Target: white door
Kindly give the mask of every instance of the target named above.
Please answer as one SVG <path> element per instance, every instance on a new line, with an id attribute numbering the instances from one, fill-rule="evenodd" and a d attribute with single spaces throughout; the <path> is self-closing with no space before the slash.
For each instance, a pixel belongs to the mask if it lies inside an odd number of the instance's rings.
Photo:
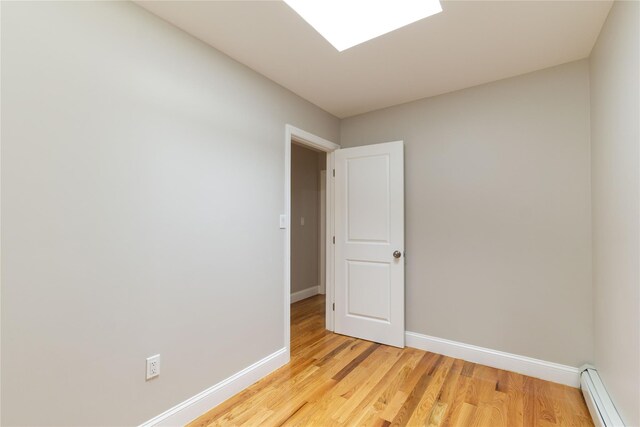
<path id="1" fill-rule="evenodd" d="M 398 347 L 404 347 L 404 200 L 403 141 L 335 150 L 335 332 Z"/>

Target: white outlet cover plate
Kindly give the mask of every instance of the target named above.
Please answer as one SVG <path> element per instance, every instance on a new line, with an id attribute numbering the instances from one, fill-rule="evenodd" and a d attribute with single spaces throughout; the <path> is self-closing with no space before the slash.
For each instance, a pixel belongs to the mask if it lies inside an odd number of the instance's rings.
<path id="1" fill-rule="evenodd" d="M 161 355 L 157 354 L 146 359 L 146 379 L 148 380 L 157 377 L 160 373 L 160 356 Z"/>

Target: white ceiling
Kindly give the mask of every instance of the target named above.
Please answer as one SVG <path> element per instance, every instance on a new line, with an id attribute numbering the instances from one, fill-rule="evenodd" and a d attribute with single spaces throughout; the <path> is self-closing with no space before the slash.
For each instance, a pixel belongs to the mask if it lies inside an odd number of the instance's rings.
<path id="1" fill-rule="evenodd" d="M 443 12 L 347 50 L 340 53 L 284 3 L 279 1 L 137 1 L 141 6 L 338 117 L 342 118 L 393 105 L 457 90 L 588 57 L 611 6 L 611 1 L 488 1 L 474 0 L 470 1 L 443 1 Z"/>

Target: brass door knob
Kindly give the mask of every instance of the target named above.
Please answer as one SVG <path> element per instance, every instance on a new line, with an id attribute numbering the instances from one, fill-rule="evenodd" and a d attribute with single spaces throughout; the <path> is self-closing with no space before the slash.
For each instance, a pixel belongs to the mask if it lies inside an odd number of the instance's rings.
<path id="1" fill-rule="evenodd" d="M 402 255 L 403 254 L 399 251 L 397 250 L 393 252 L 393 257 L 396 258 L 400 258 Z"/>

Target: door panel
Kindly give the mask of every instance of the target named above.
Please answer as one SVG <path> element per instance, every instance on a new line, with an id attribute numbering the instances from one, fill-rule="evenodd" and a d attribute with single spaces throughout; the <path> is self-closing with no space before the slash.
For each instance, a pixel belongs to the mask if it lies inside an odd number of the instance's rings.
<path id="1" fill-rule="evenodd" d="M 404 252 L 404 201 L 403 144 L 402 141 L 344 149 L 335 151 L 335 188 L 336 192 L 335 231 L 335 332 L 404 348 L 404 257 L 394 258 L 394 251 Z"/>
<path id="2" fill-rule="evenodd" d="M 346 284 L 347 294 L 347 315 L 382 321 L 389 322 L 390 318 L 390 312 L 388 302 L 390 294 L 390 284 L 389 263 L 364 262 L 360 261 L 347 261 L 347 280 Z"/>
<path id="3" fill-rule="evenodd" d="M 347 216 L 347 241 L 352 242 L 374 242 L 389 243 L 389 184 L 388 180 L 389 162 L 389 155 L 376 156 L 354 157 L 346 161 L 347 208 L 345 212 Z"/>

